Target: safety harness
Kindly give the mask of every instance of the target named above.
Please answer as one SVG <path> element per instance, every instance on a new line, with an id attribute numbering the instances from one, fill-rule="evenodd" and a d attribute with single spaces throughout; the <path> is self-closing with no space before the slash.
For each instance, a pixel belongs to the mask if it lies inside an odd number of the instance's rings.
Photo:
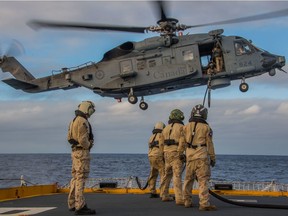
<path id="1" fill-rule="evenodd" d="M 179 143 L 174 140 L 176 139 L 170 139 L 171 134 L 173 129 L 174 124 L 177 123 L 184 125 L 182 121 L 175 119 L 171 119 L 173 120 L 169 120 L 169 122 L 167 123 L 172 124 L 169 132 L 169 138 L 164 140 L 164 145 L 170 146 L 171 145 L 179 145 Z"/>
<path id="2" fill-rule="evenodd" d="M 85 114 L 78 110 L 76 110 L 75 113 L 76 116 L 74 118 L 69 129 L 70 136 L 68 137 L 72 137 L 67 141 L 71 144 L 71 148 L 74 149 L 78 150 L 79 149 L 83 149 L 83 147 L 79 146 L 78 147 L 79 142 L 77 140 L 73 139 L 73 134 L 72 136 L 73 131 L 73 127 L 74 121 L 75 121 L 77 117 L 82 117 L 86 119 L 87 120 L 86 116 L 85 115 Z M 89 140 L 94 140 L 94 136 L 92 130 L 92 128 L 89 122 L 90 121 L 87 121 L 89 126 Z"/>
<path id="3" fill-rule="evenodd" d="M 192 117 L 189 120 L 189 122 L 195 122 L 193 130 L 192 129 L 191 142 L 189 143 L 187 143 L 189 149 L 190 148 L 197 149 L 199 147 L 205 147 L 207 146 L 206 142 L 205 144 L 194 144 L 193 146 L 193 140 L 194 138 L 197 125 L 199 122 L 205 124 L 209 125 L 208 124 L 204 119 Z"/>

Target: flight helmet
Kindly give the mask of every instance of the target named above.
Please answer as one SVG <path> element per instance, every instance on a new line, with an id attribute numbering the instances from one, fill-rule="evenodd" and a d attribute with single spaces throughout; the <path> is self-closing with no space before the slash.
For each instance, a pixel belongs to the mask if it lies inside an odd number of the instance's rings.
<path id="1" fill-rule="evenodd" d="M 205 120 L 206 120 L 208 115 L 208 111 L 207 108 L 206 108 L 201 104 L 199 104 L 194 107 L 193 108 L 191 112 L 191 117 L 196 117 L 201 118 Z"/>
<path id="2" fill-rule="evenodd" d="M 165 128 L 165 124 L 162 122 L 157 122 L 154 127 L 154 129 L 164 130 L 163 129 Z"/>
<path id="3" fill-rule="evenodd" d="M 89 101 L 83 101 L 80 105 L 79 103 L 78 110 L 80 111 L 89 117 L 91 117 L 91 116 L 95 111 L 95 104 L 93 102 Z"/>
<path id="4" fill-rule="evenodd" d="M 183 121 L 184 119 L 184 115 L 182 111 L 178 109 L 175 109 L 171 111 L 169 118 L 169 120 L 178 120 Z"/>

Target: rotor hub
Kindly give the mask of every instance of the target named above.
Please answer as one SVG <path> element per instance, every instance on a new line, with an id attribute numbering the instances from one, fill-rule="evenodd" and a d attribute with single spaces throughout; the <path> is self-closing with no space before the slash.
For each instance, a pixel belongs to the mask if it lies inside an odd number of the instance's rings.
<path id="1" fill-rule="evenodd" d="M 162 19 L 158 21 L 157 22 L 158 25 L 156 26 L 151 26 L 147 28 L 147 31 L 156 32 L 161 34 L 161 36 L 172 36 L 176 35 L 175 33 L 179 31 L 183 31 L 187 29 L 188 28 L 187 26 L 182 24 L 178 24 L 179 21 L 177 19 L 173 18 L 165 18 L 167 19 Z"/>

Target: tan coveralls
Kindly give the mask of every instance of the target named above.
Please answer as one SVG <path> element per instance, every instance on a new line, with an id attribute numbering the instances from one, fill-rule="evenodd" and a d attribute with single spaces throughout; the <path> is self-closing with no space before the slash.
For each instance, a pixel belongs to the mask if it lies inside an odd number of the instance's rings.
<path id="1" fill-rule="evenodd" d="M 213 133 L 210 127 L 207 123 L 197 122 L 193 139 L 192 146 L 188 144 L 191 143 L 192 135 L 193 130 L 196 123 L 193 121 L 187 124 L 184 129 L 185 133 L 185 139 L 187 144 L 186 153 L 186 171 L 184 183 L 183 193 L 185 204 L 187 203 L 192 204 L 192 200 L 191 195 L 193 184 L 196 177 L 199 184 L 199 202 L 200 206 L 205 207 L 210 206 L 209 199 L 209 182 L 211 174 L 210 167 L 210 160 L 215 160 L 214 143 L 213 145 L 212 137 Z"/>
<path id="2" fill-rule="evenodd" d="M 164 171 L 165 167 L 163 155 L 163 145 L 160 145 L 160 143 L 163 143 L 163 136 L 161 132 L 158 133 L 154 133 L 154 134 L 150 136 L 148 146 L 149 144 L 149 149 L 148 156 L 150 164 L 150 173 L 148 183 L 151 194 L 156 194 L 156 183 L 158 175 L 159 173 L 160 175 L 160 186 L 164 177 Z M 162 197 L 161 190 L 160 192 L 160 197 Z"/>
<path id="3" fill-rule="evenodd" d="M 164 139 L 164 143 L 160 144 L 165 146 L 164 147 L 165 172 L 164 178 L 160 188 L 162 196 L 162 200 L 169 197 L 169 188 L 170 182 L 173 176 L 173 184 L 176 204 L 183 202 L 182 187 L 182 182 L 181 178 L 183 165 L 183 161 L 180 160 L 180 155 L 183 154 L 185 146 L 184 145 L 184 136 L 183 129 L 184 125 L 179 123 L 171 123 L 164 128 L 162 132 Z M 172 141 L 170 142 L 175 144 L 167 144 L 167 140 Z"/>
<path id="4" fill-rule="evenodd" d="M 72 178 L 70 182 L 70 191 L 68 197 L 68 208 L 71 209 L 75 207 L 76 210 L 82 209 L 85 205 L 84 191 L 85 185 L 85 180 L 88 178 L 90 170 L 90 150 L 93 145 L 93 141 L 89 140 L 91 131 L 88 120 L 81 116 L 77 116 L 69 125 L 68 137 L 67 135 L 68 140 L 72 138 L 78 142 L 79 144 L 73 147 L 71 156 L 72 158 Z"/>
<path id="5" fill-rule="evenodd" d="M 218 46 L 220 45 L 216 46 L 215 49 L 214 47 L 212 51 L 213 55 L 213 59 L 216 65 L 216 70 L 217 72 L 221 72 L 223 68 L 223 56 L 221 48 Z"/>

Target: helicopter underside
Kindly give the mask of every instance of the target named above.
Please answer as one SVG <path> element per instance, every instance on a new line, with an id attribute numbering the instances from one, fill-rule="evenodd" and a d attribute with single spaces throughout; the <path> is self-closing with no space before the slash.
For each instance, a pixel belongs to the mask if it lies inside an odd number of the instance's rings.
<path id="1" fill-rule="evenodd" d="M 104 97 L 113 97 L 117 99 L 128 97 L 131 95 L 131 91 L 137 97 L 147 96 L 152 95 L 169 92 L 178 90 L 183 89 L 207 85 L 209 78 L 206 74 L 207 76 L 195 79 L 190 78 L 181 80 L 177 79 L 169 82 L 166 81 L 152 85 L 151 84 L 147 85 L 139 86 L 132 86 L 128 88 L 124 88 L 102 89 L 93 89 L 94 93 L 98 94 Z M 230 85 L 232 80 L 236 80 L 238 79 L 243 80 L 240 82 L 244 82 L 246 77 L 247 78 L 264 74 L 267 71 L 261 71 L 257 72 L 253 71 L 254 72 L 246 73 L 245 75 L 241 74 L 241 75 L 237 74 L 233 75 L 226 72 L 219 73 L 219 74 L 212 77 L 211 78 L 212 85 L 212 89 L 216 89 L 226 87 Z"/>

